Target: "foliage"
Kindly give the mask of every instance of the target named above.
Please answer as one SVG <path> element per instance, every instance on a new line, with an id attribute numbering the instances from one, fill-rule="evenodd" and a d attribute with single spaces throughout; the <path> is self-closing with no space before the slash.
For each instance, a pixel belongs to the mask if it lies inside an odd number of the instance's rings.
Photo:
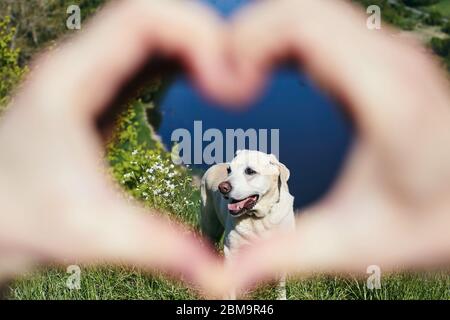
<path id="1" fill-rule="evenodd" d="M 68 275 L 63 268 L 53 268 L 39 273 L 30 278 L 17 281 L 11 293 L 12 297 L 19 300 L 30 299 L 122 299 L 193 299 L 197 298 L 193 292 L 176 282 L 166 280 L 160 276 L 150 277 L 139 271 L 124 267 L 108 268 L 97 268 L 81 269 L 81 290 L 70 290 L 65 286 Z M 450 296 L 450 277 L 444 273 L 428 274 L 396 273 L 381 276 L 381 289 L 368 290 L 365 279 L 361 278 L 319 275 L 306 279 L 301 280 L 289 279 L 287 283 L 287 296 L 289 300 L 431 300 L 448 300 Z M 249 296 L 254 299 L 276 299 L 276 292 L 265 285 Z"/>
<path id="2" fill-rule="evenodd" d="M 450 18 L 450 1 L 446 0 L 441 0 L 436 4 L 431 6 L 430 8 L 431 8 L 434 10 L 438 10 L 447 18 L 447 22 Z"/>
<path id="3" fill-rule="evenodd" d="M 193 187 L 191 174 L 187 168 L 173 165 L 170 153 L 166 152 L 159 142 L 153 142 L 153 148 L 149 148 L 147 144 L 139 141 L 139 132 L 142 128 L 138 115 L 143 113 L 143 104 L 133 104 L 119 117 L 116 133 L 108 147 L 108 159 L 111 164 L 111 169 L 114 177 L 132 197 L 143 202 L 148 207 L 165 210 L 169 214 L 193 226 L 197 225 L 196 221 L 199 198 L 198 188 Z M 145 125 L 152 132 L 151 128 Z M 147 140 L 152 137 L 147 136 Z"/>
<path id="4" fill-rule="evenodd" d="M 418 21 L 409 10 L 408 10 L 400 3 L 396 3 L 386 0 L 354 0 L 366 8 L 372 5 L 376 5 L 380 7 L 382 14 L 382 18 L 384 21 L 397 26 L 405 30 L 412 30 L 416 25 Z"/>
<path id="5" fill-rule="evenodd" d="M 440 1 L 438 0 L 403 0 L 402 2 L 409 6 L 426 6 L 438 3 Z"/>
<path id="6" fill-rule="evenodd" d="M 66 35 L 71 35 L 74 31 L 68 30 L 66 26 L 66 20 L 68 16 L 66 11 L 69 5 L 76 4 L 80 6 L 83 24 L 86 18 L 96 12 L 98 9 L 106 0 L 79 0 L 75 2 L 71 0 L 26 0 L 2 0 L 0 3 L 0 16 L 10 16 L 12 25 L 16 27 L 12 46 L 22 48 L 19 62 L 23 65 L 38 51 L 48 46 L 52 45 L 55 40 Z"/>
<path id="7" fill-rule="evenodd" d="M 442 57 L 450 73 L 450 38 L 441 39 L 435 37 L 431 39 L 430 45 L 434 52 L 438 55 Z"/>
<path id="8" fill-rule="evenodd" d="M 21 79 L 27 68 L 21 68 L 18 63 L 18 58 L 20 53 L 20 49 L 13 49 L 11 45 L 15 32 L 15 28 L 10 27 L 10 19 L 7 15 L 3 20 L 0 20 L 0 114 L 5 108 L 10 98 L 9 96 L 11 92 Z"/>
<path id="9" fill-rule="evenodd" d="M 442 32 L 446 33 L 446 34 L 450 35 L 450 22 L 447 22 L 442 28 Z"/>
<path id="10" fill-rule="evenodd" d="M 433 11 L 430 12 L 428 16 L 425 17 L 424 22 L 427 24 L 432 26 L 441 25 L 443 21 L 443 17 L 441 13 L 438 11 L 433 10 Z"/>
<path id="11" fill-rule="evenodd" d="M 146 273 L 132 268 L 122 267 L 109 267 L 105 266 L 101 267 L 93 267 L 81 266 L 81 288 L 78 290 L 71 290 L 65 285 L 69 275 L 64 268 L 54 266 L 25 276 L 13 283 L 11 287 L 9 298 L 17 300 L 65 300 L 69 299 L 76 300 L 108 300 L 143 299 L 150 300 L 159 299 L 163 300 L 186 299 L 191 299 L 195 298 L 194 293 L 180 283 L 169 280 L 160 274 L 154 274 L 150 276 Z"/>

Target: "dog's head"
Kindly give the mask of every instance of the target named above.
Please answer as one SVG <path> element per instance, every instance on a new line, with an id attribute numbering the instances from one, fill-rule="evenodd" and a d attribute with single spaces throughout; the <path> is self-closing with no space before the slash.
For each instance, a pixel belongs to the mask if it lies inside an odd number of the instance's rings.
<path id="1" fill-rule="evenodd" d="M 228 209 L 231 215 L 238 216 L 251 213 L 258 217 L 262 217 L 266 215 L 274 203 L 279 200 L 279 196 L 282 189 L 288 190 L 287 182 L 290 174 L 289 170 L 282 164 L 278 160 L 274 155 L 252 150 L 241 150 L 236 153 L 236 157 L 229 163 L 227 168 L 228 174 L 227 179 L 219 184 L 219 190 L 228 201 Z"/>

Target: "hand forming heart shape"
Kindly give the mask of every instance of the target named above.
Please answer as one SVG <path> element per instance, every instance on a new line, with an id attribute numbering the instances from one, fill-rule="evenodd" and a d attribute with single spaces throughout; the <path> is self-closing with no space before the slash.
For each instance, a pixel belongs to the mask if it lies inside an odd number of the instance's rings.
<path id="1" fill-rule="evenodd" d="M 368 265 L 375 264 L 387 267 L 416 265 L 449 258 L 450 238 L 448 234 L 450 178 L 450 118 L 448 84 L 430 59 L 413 44 L 393 40 L 386 32 L 367 30 L 362 15 L 342 1 L 313 0 L 264 2 L 244 10 L 227 26 L 205 8 L 188 2 L 135 0 L 110 5 L 78 39 L 42 57 L 13 102 L 13 107 L 3 119 L 0 129 L 0 204 L 0 275 L 5 275 L 36 262 L 75 260 L 91 262 L 96 260 L 119 261 L 181 273 L 212 295 L 220 294 L 230 286 L 242 288 L 281 269 L 293 272 L 326 271 L 365 271 Z M 276 235 L 243 251 L 232 266 L 224 270 L 219 259 L 193 236 L 180 227 L 148 214 L 121 199 L 105 178 L 97 160 L 102 148 L 93 122 L 110 102 L 119 88 L 143 65 L 150 53 L 157 51 L 183 60 L 198 87 L 209 97 L 230 104 L 241 103 L 256 95 L 271 65 L 288 53 L 296 58 L 317 81 L 345 103 L 359 130 L 359 140 L 339 182 L 327 198 L 298 218 L 297 234 Z"/>

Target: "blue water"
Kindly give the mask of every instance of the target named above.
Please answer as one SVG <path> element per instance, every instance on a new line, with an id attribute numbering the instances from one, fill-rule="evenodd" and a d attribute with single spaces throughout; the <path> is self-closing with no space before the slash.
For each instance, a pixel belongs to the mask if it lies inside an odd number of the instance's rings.
<path id="1" fill-rule="evenodd" d="M 267 86 L 265 93 L 254 102 L 249 110 L 241 113 L 231 112 L 204 100 L 184 75 L 177 77 L 168 89 L 161 101 L 162 119 L 158 132 L 167 146 L 172 145 L 171 136 L 174 129 L 185 128 L 192 132 L 195 120 L 202 120 L 203 132 L 209 128 L 218 128 L 225 134 L 225 129 L 280 129 L 280 160 L 292 171 L 289 183 L 291 192 L 295 197 L 295 207 L 302 207 L 310 204 L 318 199 L 330 188 L 344 161 L 352 140 L 352 127 L 333 100 L 322 92 L 304 75 L 291 68 L 281 67 L 275 71 Z M 220 11 L 225 17 L 248 1 L 236 0 L 204 0 Z M 201 165 L 203 169 L 208 165 Z"/>

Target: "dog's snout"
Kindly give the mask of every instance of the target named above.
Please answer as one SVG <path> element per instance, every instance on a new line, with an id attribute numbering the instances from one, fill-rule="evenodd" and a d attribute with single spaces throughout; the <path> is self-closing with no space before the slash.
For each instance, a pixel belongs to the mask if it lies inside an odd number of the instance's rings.
<path id="1" fill-rule="evenodd" d="M 232 188 L 231 184 L 227 181 L 223 181 L 225 182 L 221 182 L 218 187 L 220 192 L 224 195 L 228 194 L 231 190 Z"/>

